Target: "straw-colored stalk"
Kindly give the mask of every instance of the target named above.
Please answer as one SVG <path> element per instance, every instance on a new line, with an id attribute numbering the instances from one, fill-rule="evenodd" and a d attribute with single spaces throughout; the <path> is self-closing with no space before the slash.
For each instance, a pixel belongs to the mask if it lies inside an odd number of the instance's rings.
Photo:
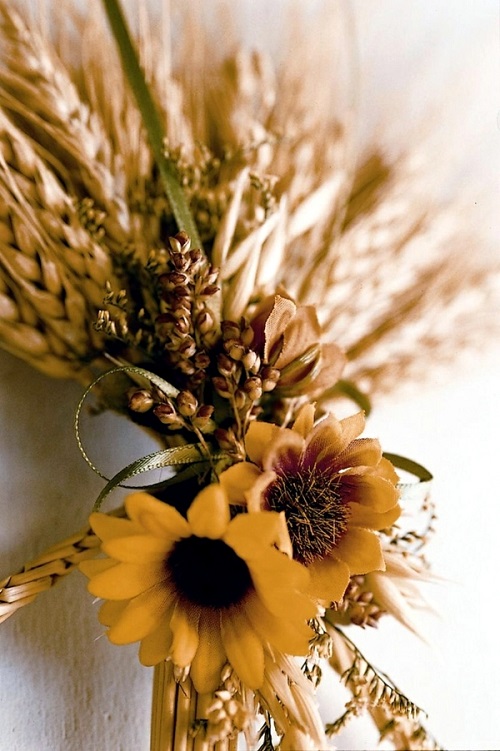
<path id="1" fill-rule="evenodd" d="M 213 695 L 201 695 L 196 692 L 189 678 L 179 681 L 174 674 L 173 664 L 169 661 L 165 661 L 154 667 L 150 751 L 237 751 L 237 736 L 214 742 L 208 741 L 204 735 L 203 721 L 206 720 L 208 710 L 214 699 Z M 195 729 L 198 723 L 198 733 Z"/>
<path id="2" fill-rule="evenodd" d="M 100 553 L 100 541 L 89 527 L 85 527 L 82 531 L 49 548 L 35 559 L 26 564 L 20 571 L 7 577 L 0 581 L 0 624 L 24 606 L 32 602 L 40 594 L 49 590 L 64 577 L 76 569 L 81 561 L 93 558 Z"/>

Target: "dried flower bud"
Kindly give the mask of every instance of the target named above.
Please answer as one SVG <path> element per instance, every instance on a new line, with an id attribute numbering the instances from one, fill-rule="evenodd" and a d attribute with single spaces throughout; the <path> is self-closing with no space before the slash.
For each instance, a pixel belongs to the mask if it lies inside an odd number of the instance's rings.
<path id="1" fill-rule="evenodd" d="M 224 347 L 228 353 L 231 358 L 236 361 L 240 361 L 244 356 L 246 352 L 245 348 L 241 343 L 234 341 L 230 340 L 224 344 Z"/>
<path id="2" fill-rule="evenodd" d="M 260 358 L 258 354 L 252 350 L 249 350 L 243 357 L 241 361 L 244 368 L 248 371 L 258 372 L 260 365 Z"/>
<path id="3" fill-rule="evenodd" d="M 133 390 L 129 395 L 128 408 L 135 412 L 144 413 L 150 410 L 154 405 L 154 401 L 152 397 L 151 392 L 145 389 L 138 390 Z"/>
<path id="4" fill-rule="evenodd" d="M 235 405 L 238 410 L 243 409 L 247 401 L 247 397 L 245 393 L 245 392 L 240 389 L 237 389 L 234 394 L 234 401 Z"/>
<path id="5" fill-rule="evenodd" d="M 190 417 L 194 415 L 196 411 L 198 406 L 198 402 L 194 395 L 189 390 L 183 390 L 179 392 L 176 398 L 177 407 L 181 415 L 185 417 Z"/>
<path id="6" fill-rule="evenodd" d="M 207 368 L 210 364 L 210 359 L 209 355 L 205 352 L 197 352 L 194 357 L 194 363 L 197 368 L 203 370 Z"/>
<path id="7" fill-rule="evenodd" d="M 231 396 L 232 392 L 229 381 L 225 377 L 215 376 L 212 380 L 213 385 L 217 393 L 221 396 L 225 398 L 229 398 Z"/>
<path id="8" fill-rule="evenodd" d="M 273 390 L 276 386 L 280 376 L 280 372 L 278 369 L 268 366 L 263 368 L 260 374 L 262 379 L 262 385 L 263 391 L 268 392 Z"/>
<path id="9" fill-rule="evenodd" d="M 214 324 L 214 320 L 212 315 L 208 310 L 204 310 L 200 312 L 196 319 L 196 328 L 201 334 L 205 334 L 209 332 L 213 328 Z"/>
<path id="10" fill-rule="evenodd" d="M 191 422 L 197 428 L 204 432 L 205 432 L 209 429 L 211 433 L 215 427 L 215 424 L 211 418 L 215 408 L 211 405 L 202 405 L 197 411 Z"/>
<path id="11" fill-rule="evenodd" d="M 196 350 L 196 342 L 189 336 L 185 338 L 185 339 L 179 347 L 179 351 L 184 358 L 190 358 L 195 354 Z"/>
<path id="12" fill-rule="evenodd" d="M 207 285 L 202 289 L 200 294 L 203 296 L 207 297 L 212 296 L 218 292 L 220 288 L 216 285 Z"/>
<path id="13" fill-rule="evenodd" d="M 255 401 L 259 399 L 262 395 L 263 391 L 262 384 L 262 380 L 258 377 L 247 378 L 243 386 L 243 389 L 250 399 L 251 401 Z"/>
<path id="14" fill-rule="evenodd" d="M 172 251 L 176 253 L 186 253 L 190 250 L 190 246 L 191 242 L 189 237 L 185 231 L 181 231 L 173 237 L 169 237 L 169 245 Z"/>
<path id="15" fill-rule="evenodd" d="M 247 347 L 251 345 L 254 338 L 254 332 L 251 326 L 247 326 L 245 325 L 241 332 L 240 338 L 242 343 Z"/>
<path id="16" fill-rule="evenodd" d="M 187 334 L 190 330 L 190 325 L 189 321 L 185 316 L 181 316 L 176 320 L 175 325 L 175 330 L 182 335 Z"/>
<path id="17" fill-rule="evenodd" d="M 220 447 L 222 450 L 233 451 L 237 448 L 237 442 L 233 431 L 230 429 L 217 428 L 214 432 L 214 436 L 218 442 Z"/>
<path id="18" fill-rule="evenodd" d="M 173 407 L 170 404 L 164 403 L 159 405 L 154 408 L 153 412 L 162 424 L 173 426 L 181 425 L 182 423 L 179 417 Z"/>
<path id="19" fill-rule="evenodd" d="M 190 259 L 181 253 L 174 253 L 174 251 L 171 255 L 171 259 L 174 266 L 177 270 L 182 272 L 187 271 L 190 265 Z"/>
<path id="20" fill-rule="evenodd" d="M 236 366 L 235 362 L 225 355 L 226 354 L 220 353 L 217 358 L 217 367 L 220 374 L 224 376 L 231 376 L 235 372 Z"/>
<path id="21" fill-rule="evenodd" d="M 224 341 L 233 340 L 238 341 L 240 337 L 240 327 L 235 322 L 226 320 L 221 323 L 222 336 Z"/>

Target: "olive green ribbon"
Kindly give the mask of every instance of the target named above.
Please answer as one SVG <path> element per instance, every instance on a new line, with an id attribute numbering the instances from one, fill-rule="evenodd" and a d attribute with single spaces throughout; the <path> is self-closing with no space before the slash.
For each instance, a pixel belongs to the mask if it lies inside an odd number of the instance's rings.
<path id="1" fill-rule="evenodd" d="M 384 451 L 383 456 L 387 459 L 397 468 L 407 472 L 417 478 L 418 482 L 400 482 L 396 484 L 402 496 L 412 494 L 416 491 L 424 497 L 428 494 L 433 478 L 432 473 L 422 465 L 406 457 Z"/>
<path id="2" fill-rule="evenodd" d="M 165 138 L 160 117 L 139 62 L 119 0 L 103 0 L 103 4 L 118 48 L 124 72 L 127 78 L 136 100 L 165 189 L 179 230 L 185 230 L 190 237 L 193 247 L 202 248 L 198 231 L 184 194 L 178 180 L 173 162 L 165 156 L 164 146 Z"/>
<path id="3" fill-rule="evenodd" d="M 118 486 L 138 490 L 147 490 L 152 491 L 164 488 L 200 473 L 208 467 L 211 461 L 221 459 L 226 455 L 222 452 L 213 453 L 208 456 L 199 443 L 195 443 L 157 450 L 135 460 L 115 474 L 112 478 L 106 477 L 91 460 L 83 445 L 80 428 L 81 412 L 86 398 L 98 383 L 103 379 L 118 373 L 126 373 L 140 377 L 154 385 L 168 397 L 175 398 L 179 392 L 174 386 L 164 379 L 152 372 L 136 366 L 124 366 L 114 368 L 99 375 L 86 389 L 78 404 L 75 415 L 74 428 L 78 446 L 83 457 L 92 470 L 106 481 L 106 485 L 100 493 L 92 510 L 97 511 L 110 493 Z M 184 469 L 173 476 L 157 483 L 138 486 L 125 484 L 128 479 L 154 470 L 185 465 Z"/>

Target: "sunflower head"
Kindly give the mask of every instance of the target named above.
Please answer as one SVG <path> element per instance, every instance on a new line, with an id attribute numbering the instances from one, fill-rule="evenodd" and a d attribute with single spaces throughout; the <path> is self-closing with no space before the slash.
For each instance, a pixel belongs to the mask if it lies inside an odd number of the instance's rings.
<path id="1" fill-rule="evenodd" d="M 240 514 L 231 520 L 227 495 L 220 484 L 211 484 L 198 494 L 184 517 L 172 507 L 145 493 L 130 495 L 126 502 L 127 520 L 98 513 L 91 515 L 91 525 L 102 541 L 102 550 L 107 557 L 81 564 L 82 571 L 89 577 L 88 591 L 105 600 L 100 612 L 100 620 L 107 627 L 109 640 L 119 645 L 140 640 L 140 659 L 144 665 L 153 665 L 170 658 L 180 671 L 190 670 L 195 689 L 203 693 L 219 688 L 222 668 L 228 662 L 244 685 L 252 689 L 260 688 L 264 679 L 264 655 L 270 647 L 293 654 L 306 654 L 311 633 L 306 621 L 316 614 L 316 606 L 308 593 L 308 573 L 305 567 L 290 558 L 286 551 L 291 549 L 283 514 L 273 511 Z"/>
<path id="2" fill-rule="evenodd" d="M 314 406 L 308 405 L 303 408 L 291 429 L 284 429 L 268 423 L 252 422 L 246 436 L 246 449 L 249 461 L 234 465 L 220 477 L 234 502 L 247 503 L 252 510 L 265 509 L 284 514 L 292 544 L 294 558 L 307 566 L 311 576 L 312 591 L 321 600 L 338 601 L 343 595 L 351 576 L 384 569 L 385 564 L 377 531 L 391 526 L 399 516 L 397 476 L 390 462 L 383 457 L 378 440 L 357 438 L 364 428 L 363 412 L 342 420 L 330 415 L 314 425 Z"/>

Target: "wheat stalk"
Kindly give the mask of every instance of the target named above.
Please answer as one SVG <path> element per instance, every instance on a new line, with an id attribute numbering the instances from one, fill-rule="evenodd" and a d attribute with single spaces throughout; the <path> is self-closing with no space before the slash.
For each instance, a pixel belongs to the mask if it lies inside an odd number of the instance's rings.
<path id="1" fill-rule="evenodd" d="M 95 557 L 100 551 L 100 540 L 94 535 L 89 527 L 85 527 L 82 531 L 48 549 L 34 560 L 28 563 L 18 572 L 5 578 L 0 581 L 0 623 L 7 619 L 25 605 L 30 603 L 40 594 L 48 590 L 76 568 L 81 561 Z"/>

